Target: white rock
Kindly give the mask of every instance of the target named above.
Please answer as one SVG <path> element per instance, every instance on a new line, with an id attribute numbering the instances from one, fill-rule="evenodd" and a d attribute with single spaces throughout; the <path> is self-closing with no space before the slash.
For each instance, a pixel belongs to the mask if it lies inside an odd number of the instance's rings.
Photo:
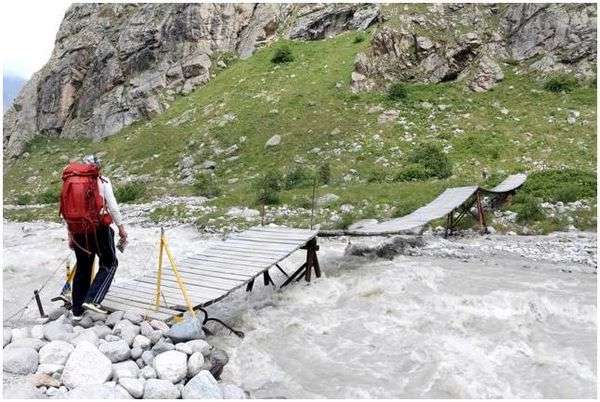
<path id="1" fill-rule="evenodd" d="M 170 381 L 158 379 L 147 379 L 144 385 L 144 390 L 143 399 L 178 399 L 180 396 L 180 392 L 178 388 L 173 384 Z"/>
<path id="2" fill-rule="evenodd" d="M 194 352 L 188 360 L 188 369 L 187 374 L 188 378 L 191 378 L 198 374 L 202 369 L 204 365 L 205 361 L 204 357 L 201 352 Z"/>
<path id="3" fill-rule="evenodd" d="M 104 355 L 92 344 L 84 341 L 78 344 L 67 360 L 62 376 L 62 381 L 64 385 L 71 389 L 83 386 L 104 383 L 109 379 L 112 373 L 112 362 Z"/>
<path id="4" fill-rule="evenodd" d="M 14 340 L 9 344 L 5 348 L 5 350 L 16 348 L 32 348 L 38 351 L 47 343 L 41 339 L 29 338 L 19 338 L 21 339 Z"/>
<path id="5" fill-rule="evenodd" d="M 13 343 L 16 340 L 30 337 L 30 328 L 26 327 L 22 327 L 24 328 L 12 328 L 11 331 L 12 339 Z"/>
<path id="6" fill-rule="evenodd" d="M 136 335 L 134 339 L 132 345 L 133 348 L 137 347 L 145 350 L 146 349 L 150 348 L 152 345 L 151 341 L 146 336 L 142 335 Z"/>
<path id="7" fill-rule="evenodd" d="M 124 313 L 123 318 L 123 319 L 128 320 L 134 324 L 139 324 L 143 321 L 143 317 L 140 314 L 128 311 Z"/>
<path id="8" fill-rule="evenodd" d="M 113 335 L 119 336 L 126 341 L 129 346 L 131 346 L 135 337 L 139 334 L 140 330 L 139 326 L 132 323 L 128 320 L 121 320 L 114 326 L 113 331 Z"/>
<path id="9" fill-rule="evenodd" d="M 187 374 L 187 354 L 178 351 L 172 350 L 160 354 L 154 358 L 153 366 L 156 371 L 159 378 L 167 380 L 176 383 L 184 379 Z"/>
<path id="10" fill-rule="evenodd" d="M 339 196 L 336 195 L 331 193 L 328 193 L 323 196 L 318 198 L 316 202 L 318 206 L 326 206 L 332 204 L 338 200 Z"/>
<path id="11" fill-rule="evenodd" d="M 94 325 L 94 326 L 90 328 L 95 332 L 98 337 L 98 338 L 103 339 L 108 335 L 112 333 L 112 330 L 107 326 L 103 324 L 101 325 Z"/>
<path id="12" fill-rule="evenodd" d="M 139 379 L 129 378 L 120 378 L 119 383 L 130 395 L 137 399 L 142 398 L 144 391 L 144 381 Z"/>
<path id="13" fill-rule="evenodd" d="M 246 395 L 244 391 L 242 389 L 235 385 L 231 384 L 220 384 L 220 387 L 222 391 L 223 395 L 223 399 L 246 399 Z"/>
<path id="14" fill-rule="evenodd" d="M 211 346 L 209 343 L 204 340 L 199 339 L 197 340 L 192 340 L 185 343 L 190 346 L 193 354 L 195 352 L 201 352 L 204 356 L 208 356 L 210 354 Z"/>
<path id="15" fill-rule="evenodd" d="M 112 342 L 108 342 L 99 346 L 99 350 L 110 359 L 111 362 L 116 363 L 128 359 L 130 356 L 130 349 L 126 341 L 122 340 Z"/>
<path id="16" fill-rule="evenodd" d="M 281 141 L 281 136 L 279 135 L 274 135 L 265 143 L 265 147 L 267 148 L 276 146 L 280 145 Z"/>
<path id="17" fill-rule="evenodd" d="M 3 349 L 3 367 L 4 371 L 15 374 L 28 374 L 35 373 L 38 367 L 39 359 L 38 352 L 32 348 L 21 348 Z"/>
<path id="18" fill-rule="evenodd" d="M 123 311 L 116 311 L 110 314 L 109 314 L 107 318 L 106 319 L 105 324 L 111 327 L 112 327 L 122 320 L 124 313 Z"/>
<path id="19" fill-rule="evenodd" d="M 203 370 L 191 379 L 185 386 L 182 393 L 182 399 L 223 399 L 223 393 L 214 377 L 207 370 Z"/>
<path id="20" fill-rule="evenodd" d="M 191 346 L 186 343 L 179 343 L 175 345 L 175 350 L 185 353 L 190 356 L 193 352 Z"/>
<path id="21" fill-rule="evenodd" d="M 100 399 L 132 399 L 132 397 L 123 387 L 112 382 L 101 384 L 93 384 L 83 385 L 65 393 L 62 398 L 67 399 L 87 400 Z"/>
<path id="22" fill-rule="evenodd" d="M 157 376 L 156 372 L 152 366 L 146 366 L 140 370 L 139 377 L 146 379 L 152 379 L 157 378 Z"/>
<path id="23" fill-rule="evenodd" d="M 45 338 L 50 341 L 58 340 L 69 341 L 75 337 L 76 335 L 73 330 L 72 324 L 70 325 L 63 315 L 62 317 L 54 321 L 52 321 L 44 325 L 44 329 L 43 330 Z"/>
<path id="24" fill-rule="evenodd" d="M 112 376 L 113 380 L 117 380 L 121 378 L 137 378 L 139 373 L 139 367 L 134 361 L 130 360 L 126 360 L 126 361 L 112 364 Z"/>
<path id="25" fill-rule="evenodd" d="M 51 375 L 55 373 L 60 373 L 64 369 L 64 365 L 58 364 L 40 364 L 38 367 L 37 372 Z"/>
<path id="26" fill-rule="evenodd" d="M 91 328 L 87 329 L 82 330 L 80 334 L 70 341 L 74 345 L 80 344 L 78 343 L 85 341 L 90 343 L 94 345 L 96 345 L 99 339 L 95 332 Z"/>
<path id="27" fill-rule="evenodd" d="M 146 365 L 151 365 L 154 359 L 155 355 L 152 351 L 144 351 L 141 356 L 141 357 L 143 361 Z"/>
<path id="28" fill-rule="evenodd" d="M 73 346 L 67 342 L 58 340 L 60 341 L 53 341 L 49 343 L 42 347 L 39 351 L 39 363 L 42 364 L 65 365 L 70 355 L 74 350 Z"/>
<path id="29" fill-rule="evenodd" d="M 36 325 L 31 328 L 31 337 L 34 338 L 38 339 L 42 339 L 44 338 L 43 325 Z"/>
<path id="30" fill-rule="evenodd" d="M 167 331 L 169 330 L 169 326 L 165 323 L 161 321 L 157 320 L 152 320 L 151 319 L 150 324 L 154 329 L 159 330 Z"/>
<path id="31" fill-rule="evenodd" d="M 141 357 L 144 351 L 141 347 L 135 347 L 131 349 L 131 358 L 135 360 L 136 360 Z"/>

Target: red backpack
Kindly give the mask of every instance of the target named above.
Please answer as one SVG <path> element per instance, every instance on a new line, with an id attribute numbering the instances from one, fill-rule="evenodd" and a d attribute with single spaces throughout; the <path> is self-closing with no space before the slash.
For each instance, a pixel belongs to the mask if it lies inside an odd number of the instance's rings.
<path id="1" fill-rule="evenodd" d="M 99 171 L 97 166 L 90 164 L 83 164 L 75 162 L 68 164 L 63 171 L 62 179 L 63 181 L 60 198 L 60 213 L 67 223 L 68 229 L 71 233 L 77 234 L 94 232 L 100 225 L 102 221 L 101 213 L 104 208 L 104 201 L 100 193 L 98 185 Z"/>

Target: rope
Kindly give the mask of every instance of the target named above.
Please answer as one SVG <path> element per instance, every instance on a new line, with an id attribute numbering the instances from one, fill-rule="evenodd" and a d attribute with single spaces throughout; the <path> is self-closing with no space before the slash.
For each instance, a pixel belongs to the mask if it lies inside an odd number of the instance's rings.
<path id="1" fill-rule="evenodd" d="M 31 302 L 36 298 L 34 294 L 26 303 L 26 304 L 9 317 L 4 319 L 3 322 L 4 323 L 11 321 L 15 316 L 19 315 L 19 321 L 24 313 L 28 309 Z M 40 292 L 47 286 L 50 281 L 56 274 L 60 268 L 64 266 L 64 264 L 68 261 L 69 257 L 68 256 L 62 260 L 54 271 L 50 274 L 46 280 L 38 290 Z"/>

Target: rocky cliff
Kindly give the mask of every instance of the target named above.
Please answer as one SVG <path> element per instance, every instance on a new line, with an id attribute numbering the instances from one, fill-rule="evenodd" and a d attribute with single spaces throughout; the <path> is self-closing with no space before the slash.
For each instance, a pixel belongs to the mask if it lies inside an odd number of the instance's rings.
<path id="1" fill-rule="evenodd" d="M 3 139 L 6 156 L 20 155 L 28 141 L 39 135 L 69 138 L 79 137 L 100 138 L 111 135 L 135 121 L 161 113 L 176 94 L 186 93 L 210 80 L 215 68 L 226 68 L 226 61 L 231 55 L 243 58 L 249 57 L 255 49 L 278 36 L 303 39 L 319 39 L 350 29 L 365 29 L 378 20 L 379 7 L 374 5 L 228 4 L 85 4 L 73 6 L 67 11 L 56 37 L 54 50 L 48 63 L 31 78 L 4 117 Z"/>
<path id="2" fill-rule="evenodd" d="M 378 29 L 367 52 L 358 54 L 352 79 L 352 87 L 356 91 L 380 88 L 392 82 L 413 81 L 434 83 L 446 81 L 463 80 L 473 91 L 487 91 L 503 78 L 502 63 L 518 64 L 527 69 L 544 73 L 567 72 L 586 77 L 595 76 L 596 54 L 596 6 L 592 4 L 437 4 L 423 5 L 424 9 L 411 9 L 401 6 L 386 9 L 383 16 L 389 21 Z"/>

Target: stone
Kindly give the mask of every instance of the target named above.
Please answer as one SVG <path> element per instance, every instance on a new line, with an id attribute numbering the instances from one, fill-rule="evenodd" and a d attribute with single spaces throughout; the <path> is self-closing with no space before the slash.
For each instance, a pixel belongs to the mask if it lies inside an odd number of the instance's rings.
<path id="1" fill-rule="evenodd" d="M 168 342 L 163 338 L 153 346 L 151 350 L 155 354 L 153 355 L 158 355 L 162 353 L 167 351 L 174 350 L 175 346 L 171 343 Z"/>
<path id="2" fill-rule="evenodd" d="M 84 318 L 81 320 L 88 318 L 95 322 L 104 322 L 107 318 L 108 317 L 106 314 L 93 311 L 90 310 L 86 310 L 84 314 Z"/>
<path id="3" fill-rule="evenodd" d="M 177 399 L 181 396 L 178 388 L 174 384 L 169 381 L 160 379 L 147 379 L 144 385 L 143 399 Z"/>
<path id="4" fill-rule="evenodd" d="M 47 343 L 41 339 L 31 338 L 22 338 L 15 340 L 5 347 L 5 351 L 6 350 L 14 348 L 32 348 L 38 351 Z"/>
<path id="5" fill-rule="evenodd" d="M 224 367 L 229 360 L 227 353 L 223 349 L 214 348 L 211 352 L 209 357 L 210 365 L 210 373 L 215 377 L 213 378 L 219 379 Z"/>
<path id="6" fill-rule="evenodd" d="M 265 144 L 265 148 L 269 148 L 274 147 L 280 145 L 281 141 L 281 136 L 279 135 L 273 135 Z"/>
<path id="7" fill-rule="evenodd" d="M 130 360 L 112 364 L 112 376 L 113 380 L 117 380 L 121 378 L 137 378 L 139 373 L 139 367 L 134 361 Z"/>
<path id="8" fill-rule="evenodd" d="M 211 373 L 205 370 L 203 370 L 191 379 L 188 382 L 184 387 L 182 394 L 182 399 L 223 399 L 223 393 L 218 383 Z"/>
<path id="9" fill-rule="evenodd" d="M 140 369 L 144 367 L 145 365 L 144 361 L 143 361 L 144 360 L 140 358 L 136 359 L 135 362 L 136 364 Z"/>
<path id="10" fill-rule="evenodd" d="M 336 195 L 331 193 L 329 193 L 322 196 L 317 199 L 316 204 L 319 206 L 328 206 L 334 203 L 338 200 L 339 200 L 339 196 Z"/>
<path id="11" fill-rule="evenodd" d="M 157 378 L 157 374 L 153 367 L 147 365 L 140 370 L 139 376 L 142 378 L 146 379 L 150 379 Z"/>
<path id="12" fill-rule="evenodd" d="M 141 357 L 144 351 L 141 347 L 133 347 L 131 350 L 131 358 L 133 359 L 137 359 Z"/>
<path id="13" fill-rule="evenodd" d="M 141 335 L 148 337 L 149 337 L 150 334 L 153 333 L 155 329 L 152 326 L 148 321 L 144 321 L 140 323 L 140 331 Z"/>
<path id="14" fill-rule="evenodd" d="M 74 351 L 74 347 L 67 342 L 58 340 L 59 341 L 53 341 L 43 346 L 39 351 L 39 363 L 44 364 L 65 365 L 70 354 Z"/>
<path id="15" fill-rule="evenodd" d="M 86 384 L 66 392 L 62 398 L 67 399 L 85 400 L 104 399 L 132 399 L 132 397 L 122 386 L 117 384 L 114 382 L 109 382 L 102 384 Z"/>
<path id="16" fill-rule="evenodd" d="M 50 341 L 58 340 L 69 341 L 76 336 L 71 325 L 67 323 L 63 315 L 63 317 L 45 324 L 43 330 L 44 334 L 44 338 Z"/>
<path id="17" fill-rule="evenodd" d="M 178 351 L 172 350 L 160 354 L 153 359 L 153 366 L 157 373 L 158 378 L 168 380 L 174 383 L 176 383 L 186 378 L 187 372 L 187 354 Z"/>
<path id="18" fill-rule="evenodd" d="M 17 340 L 30 337 L 30 328 L 28 327 L 24 327 L 22 328 L 13 328 L 11 329 L 12 339 L 13 342 Z"/>
<path id="19" fill-rule="evenodd" d="M 216 169 L 217 165 L 216 162 L 215 162 L 211 160 L 207 160 L 202 163 L 202 168 L 208 170 L 212 170 Z"/>
<path id="20" fill-rule="evenodd" d="M 110 342 L 114 342 L 122 340 L 122 338 L 116 335 L 113 335 L 112 333 L 110 334 L 106 335 L 104 338 L 105 341 Z M 112 330 L 110 331 L 112 332 Z"/>
<path id="21" fill-rule="evenodd" d="M 5 372 L 16 374 L 28 374 L 35 373 L 38 367 L 39 359 L 38 352 L 32 348 L 23 347 L 19 348 L 3 349 L 3 368 Z"/>
<path id="22" fill-rule="evenodd" d="M 476 92 L 482 92 L 487 91 L 495 86 L 500 81 L 504 79 L 504 75 L 500 66 L 496 61 L 486 56 L 483 56 L 476 67 L 473 78 L 469 84 L 470 89 Z"/>
<path id="23" fill-rule="evenodd" d="M 187 377 L 190 378 L 194 377 L 196 375 L 203 369 L 205 361 L 204 357 L 201 352 L 195 352 L 188 358 L 188 366 Z"/>
<path id="24" fill-rule="evenodd" d="M 91 328 L 87 328 L 80 332 L 76 337 L 71 340 L 72 345 L 76 345 L 83 341 L 89 342 L 90 343 L 96 345 L 99 339 L 95 332 Z"/>
<path id="25" fill-rule="evenodd" d="M 119 378 L 118 383 L 133 397 L 137 399 L 143 398 L 144 390 L 144 381 L 139 379 L 133 378 Z"/>
<path id="26" fill-rule="evenodd" d="M 95 325 L 91 328 L 96 334 L 99 339 L 105 339 L 106 336 L 111 334 L 112 330 L 107 326 L 102 324 L 103 325 Z"/>
<path id="27" fill-rule="evenodd" d="M 140 324 L 143 320 L 142 314 L 141 316 L 140 314 L 133 312 L 128 311 L 126 312 L 125 312 L 122 319 L 127 320 L 128 320 L 134 324 Z"/>
<path id="28" fill-rule="evenodd" d="M 63 307 L 59 307 L 52 310 L 47 313 L 48 319 L 51 321 L 57 320 L 60 317 L 66 314 L 69 311 L 65 308 Z"/>
<path id="29" fill-rule="evenodd" d="M 185 343 L 191 348 L 193 354 L 195 352 L 199 352 L 201 353 L 205 356 L 209 356 L 211 349 L 211 345 L 207 342 L 204 340 L 199 339 L 197 340 L 192 340 Z"/>
<path id="30" fill-rule="evenodd" d="M 191 355 L 193 352 L 191 346 L 186 343 L 185 343 L 182 342 L 175 345 L 175 350 L 180 351 L 187 354 L 187 355 Z"/>
<path id="31" fill-rule="evenodd" d="M 39 339 L 43 339 L 44 338 L 43 325 L 36 325 L 31 328 L 31 338 Z"/>
<path id="32" fill-rule="evenodd" d="M 107 356 L 112 363 L 120 362 L 130 358 L 131 352 L 129 347 L 126 341 L 122 340 L 116 340 L 118 341 L 108 342 L 99 346 L 100 352 Z"/>
<path id="33" fill-rule="evenodd" d="M 133 348 L 140 348 L 144 350 L 148 349 L 152 346 L 152 342 L 146 337 L 142 335 L 136 335 L 134 339 L 132 345 Z"/>
<path id="34" fill-rule="evenodd" d="M 76 324 L 79 325 L 80 327 L 87 328 L 85 329 L 90 328 L 94 325 L 94 321 L 89 316 L 85 316 Z"/>
<path id="35" fill-rule="evenodd" d="M 64 367 L 64 365 L 58 364 L 51 364 L 47 363 L 49 364 L 39 364 L 39 365 L 36 372 L 42 373 L 50 375 L 57 374 L 61 373 Z"/>
<path id="36" fill-rule="evenodd" d="M 133 343 L 133 341 L 138 334 L 139 334 L 140 330 L 139 326 L 132 323 L 128 320 L 122 320 L 115 324 L 113 330 L 113 334 L 121 337 L 130 347 Z"/>
<path id="37" fill-rule="evenodd" d="M 244 391 L 240 388 L 237 386 L 233 384 L 219 384 L 222 392 L 223 394 L 223 399 L 246 399 L 246 395 Z"/>
<path id="38" fill-rule="evenodd" d="M 151 365 L 153 361 L 155 356 L 153 352 L 151 351 L 143 351 L 142 355 L 141 353 L 141 358 L 144 362 L 145 365 Z"/>
<path id="39" fill-rule="evenodd" d="M 109 358 L 104 355 L 92 344 L 84 341 L 78 344 L 70 355 L 63 370 L 62 377 L 62 381 L 65 386 L 70 389 L 84 386 L 104 383 L 109 379 L 112 373 L 112 364 Z"/>
<path id="40" fill-rule="evenodd" d="M 169 326 L 165 323 L 163 321 L 157 320 L 152 320 L 151 319 L 150 324 L 154 329 L 159 330 L 167 331 L 169 330 Z"/>
<path id="41" fill-rule="evenodd" d="M 149 340 L 150 338 L 151 343 L 154 344 L 158 343 L 163 336 L 163 334 L 166 332 L 162 330 L 154 330 L 147 336 Z"/>
<path id="42" fill-rule="evenodd" d="M 165 333 L 174 343 L 183 342 L 195 339 L 204 339 L 205 335 L 202 326 L 202 322 L 197 318 L 189 318 L 182 322 L 175 324 Z"/>
<path id="43" fill-rule="evenodd" d="M 113 327 L 119 322 L 122 320 L 125 313 L 122 311 L 115 311 L 107 316 L 105 323 L 108 326 Z"/>
<path id="44" fill-rule="evenodd" d="M 50 387 L 60 387 L 60 382 L 51 376 L 47 374 L 38 372 L 38 373 L 33 374 L 30 378 L 30 380 L 35 387 L 43 387 L 41 386 Z"/>

